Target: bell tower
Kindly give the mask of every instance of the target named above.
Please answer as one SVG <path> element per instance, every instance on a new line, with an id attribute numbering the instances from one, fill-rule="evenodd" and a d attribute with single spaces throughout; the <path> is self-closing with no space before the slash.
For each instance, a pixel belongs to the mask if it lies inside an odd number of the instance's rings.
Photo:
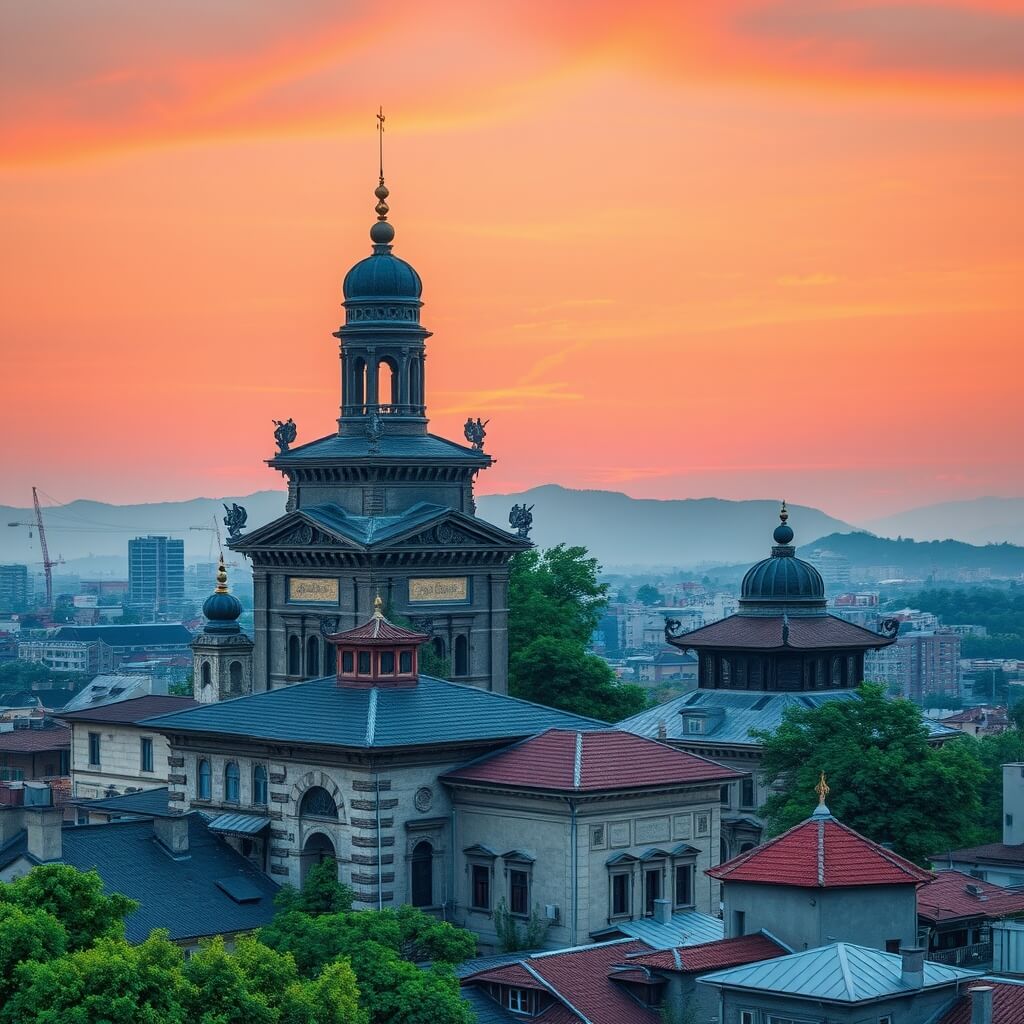
<path id="1" fill-rule="evenodd" d="M 241 602 L 228 591 L 226 569 L 222 555 L 218 568 L 216 590 L 204 603 L 203 612 L 206 620 L 203 630 L 192 640 L 193 660 L 193 697 L 199 703 L 212 703 L 253 693 L 253 641 L 242 632 L 237 622 L 242 610 Z"/>

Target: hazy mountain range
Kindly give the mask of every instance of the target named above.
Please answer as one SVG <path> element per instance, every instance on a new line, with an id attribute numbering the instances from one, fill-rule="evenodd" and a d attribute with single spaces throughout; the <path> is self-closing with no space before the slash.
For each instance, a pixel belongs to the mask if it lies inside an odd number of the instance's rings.
<path id="1" fill-rule="evenodd" d="M 607 568 L 682 567 L 745 563 L 764 557 L 772 544 L 771 533 L 777 523 L 778 503 L 774 500 L 731 501 L 712 498 L 673 500 L 635 499 L 613 491 L 574 490 L 548 484 L 521 493 L 478 497 L 479 515 L 507 529 L 510 506 L 524 502 L 534 506 L 533 541 L 544 547 L 563 541 L 586 545 Z M 223 504 L 236 501 L 248 510 L 248 530 L 263 524 L 284 513 L 284 491 L 261 491 L 250 495 L 133 505 L 115 505 L 83 500 L 44 510 L 51 556 L 61 555 L 67 563 L 64 572 L 123 572 L 129 538 L 147 534 L 172 534 L 185 539 L 186 562 L 210 560 L 217 554 L 212 525 L 223 517 Z M 951 537 L 967 541 L 1024 541 L 1024 499 L 986 498 L 917 509 L 869 525 L 875 532 L 927 540 Z M 31 509 L 0 507 L 0 562 L 37 561 L 41 558 L 34 526 L 5 526 L 9 523 L 33 523 Z M 848 534 L 860 528 L 810 507 L 792 505 L 790 521 L 799 546 L 810 545 L 826 535 Z M 830 535 L 828 547 L 837 546 Z"/>

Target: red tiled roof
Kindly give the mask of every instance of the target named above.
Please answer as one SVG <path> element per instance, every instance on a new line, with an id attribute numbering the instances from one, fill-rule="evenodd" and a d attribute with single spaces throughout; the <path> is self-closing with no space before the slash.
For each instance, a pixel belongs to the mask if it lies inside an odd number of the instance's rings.
<path id="1" fill-rule="evenodd" d="M 494 982 L 526 988 L 537 989 L 547 991 L 546 986 L 519 963 L 514 962 L 497 967 L 481 971 L 470 976 L 474 982 L 482 983 Z"/>
<path id="2" fill-rule="evenodd" d="M 169 713 L 189 710 L 200 705 L 194 699 L 184 696 L 147 695 L 59 715 L 62 718 L 71 721 L 86 721 L 116 724 L 133 724 L 148 718 Z"/>
<path id="3" fill-rule="evenodd" d="M 788 950 L 762 932 L 735 938 L 718 940 L 693 946 L 647 952 L 631 955 L 626 962 L 660 970 L 695 973 L 734 967 L 787 955 Z"/>
<path id="4" fill-rule="evenodd" d="M 707 871 L 708 876 L 722 880 L 821 888 L 875 885 L 905 885 L 922 883 L 934 877 L 931 873 L 866 838 L 829 816 L 811 818 L 768 842 Z"/>
<path id="5" fill-rule="evenodd" d="M 734 648 L 764 650 L 787 648 L 802 650 L 826 648 L 847 649 L 870 649 L 888 646 L 893 640 L 832 615 L 792 616 L 788 618 L 788 642 L 783 644 L 784 616 L 748 616 L 735 614 L 676 637 L 667 638 L 670 643 L 680 649 L 721 648 Z"/>
<path id="6" fill-rule="evenodd" d="M 581 732 L 559 729 L 552 729 L 443 775 L 445 780 L 478 782 L 537 789 L 582 792 L 736 779 L 743 774 L 713 761 L 677 749 L 657 741 L 614 729 Z"/>
<path id="7" fill-rule="evenodd" d="M 993 843 L 970 848 L 950 851 L 931 855 L 931 860 L 935 862 L 946 862 L 1007 864 L 1024 865 L 1024 844 L 1009 845 L 1000 843 Z"/>
<path id="8" fill-rule="evenodd" d="M 950 1010 L 941 1018 L 938 1024 L 971 1024 L 972 1018 L 970 988 L 982 985 L 990 986 L 994 989 L 993 996 L 993 1013 L 992 1024 L 1020 1024 L 1024 1019 L 1024 984 L 1019 984 L 978 979 L 973 985 L 965 986 L 965 991 Z"/>
<path id="9" fill-rule="evenodd" d="M 29 753 L 70 748 L 71 730 L 65 726 L 57 725 L 41 729 L 18 729 L 0 733 L 0 751 L 7 753 Z"/>
<path id="10" fill-rule="evenodd" d="M 624 962 L 630 953 L 651 950 L 640 939 L 587 946 L 548 954 L 525 956 L 523 960 L 503 967 L 494 968 L 462 979 L 463 985 L 486 981 L 518 986 L 522 972 L 541 979 L 546 989 L 562 1002 L 562 1007 L 554 1007 L 544 1013 L 540 1020 L 560 1024 L 570 1021 L 575 1024 L 582 1020 L 597 1024 L 656 1024 L 661 1019 L 658 1010 L 641 1006 L 619 985 L 609 977 L 615 967 Z"/>
<path id="11" fill-rule="evenodd" d="M 375 615 L 368 621 L 349 630 L 330 635 L 326 638 L 333 643 L 380 644 L 406 643 L 411 644 L 422 644 L 430 638 L 427 634 L 416 632 L 396 625 L 384 618 Z"/>
<path id="12" fill-rule="evenodd" d="M 939 871 L 935 878 L 919 888 L 917 896 L 918 915 L 935 922 L 940 922 L 968 918 L 997 918 L 1024 912 L 1024 890 L 1005 888 L 970 876 L 958 871 Z"/>

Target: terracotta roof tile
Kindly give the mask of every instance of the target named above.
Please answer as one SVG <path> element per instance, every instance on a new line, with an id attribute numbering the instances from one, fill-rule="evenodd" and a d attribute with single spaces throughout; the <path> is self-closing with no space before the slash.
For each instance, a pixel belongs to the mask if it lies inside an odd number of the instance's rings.
<path id="1" fill-rule="evenodd" d="M 613 729 L 582 732 L 560 729 L 552 729 L 447 773 L 444 779 L 560 791 L 597 791 L 646 786 L 725 781 L 741 777 L 741 773 L 715 762 L 631 733 Z"/>
<path id="2" fill-rule="evenodd" d="M 935 922 L 955 920 L 963 918 L 998 918 L 1014 914 L 1024 913 L 1024 890 L 1004 888 L 957 871 L 939 871 L 935 878 L 920 887 L 917 896 L 919 916 Z"/>
<path id="3" fill-rule="evenodd" d="M 762 933 L 734 938 L 718 940 L 693 946 L 635 954 L 628 957 L 626 963 L 640 965 L 655 969 L 695 973 L 742 965 L 786 955 L 789 951 L 779 943 Z"/>
<path id="4" fill-rule="evenodd" d="M 422 644 L 428 640 L 430 636 L 394 624 L 385 618 L 374 616 L 366 622 L 349 630 L 327 636 L 328 641 L 336 644 L 353 643 L 388 644 L 397 643 Z"/>
<path id="5" fill-rule="evenodd" d="M 801 650 L 825 648 L 850 649 L 870 649 L 888 646 L 893 640 L 832 615 L 790 616 L 788 622 L 788 642 L 783 644 L 784 616 L 755 616 L 735 614 L 676 637 L 669 638 L 669 643 L 680 649 L 720 648 L 725 647 L 764 650 L 771 650 L 786 647 Z"/>
<path id="6" fill-rule="evenodd" d="M 706 871 L 709 876 L 722 880 L 821 888 L 875 885 L 918 884 L 934 878 L 933 874 L 862 836 L 830 816 L 813 817 L 762 845 Z"/>
<path id="7" fill-rule="evenodd" d="M 978 979 L 975 985 L 968 986 L 952 1008 L 939 1020 L 938 1024 L 971 1024 L 972 1016 L 970 988 L 982 985 L 991 985 L 993 989 L 993 1011 L 992 1024 L 1020 1024 L 1024 1019 L 1024 984 L 1004 982 L 985 979 Z"/>
<path id="8" fill-rule="evenodd" d="M 0 733 L 0 752 L 19 753 L 27 753 L 70 748 L 71 730 L 64 725 L 52 725 L 45 728 L 19 728 Z"/>

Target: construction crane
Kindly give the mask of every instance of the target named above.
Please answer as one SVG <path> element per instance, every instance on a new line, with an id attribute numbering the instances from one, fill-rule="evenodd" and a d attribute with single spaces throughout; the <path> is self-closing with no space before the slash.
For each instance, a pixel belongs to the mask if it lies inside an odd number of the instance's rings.
<path id="1" fill-rule="evenodd" d="M 46 592 L 46 608 L 52 610 L 53 602 L 52 568 L 63 563 L 63 559 L 51 560 L 49 556 L 43 519 L 37 491 L 37 487 L 33 486 L 32 491 L 35 516 L 35 522 L 11 522 L 7 525 L 11 527 L 25 526 L 38 529 L 38 533 L 44 571 Z"/>
<path id="2" fill-rule="evenodd" d="M 212 515 L 212 526 L 190 526 L 189 530 L 208 532 L 215 534 L 218 557 L 223 559 L 223 544 L 220 530 L 220 526 L 216 515 Z M 235 567 L 238 563 L 234 561 L 229 561 L 224 564 Z"/>

